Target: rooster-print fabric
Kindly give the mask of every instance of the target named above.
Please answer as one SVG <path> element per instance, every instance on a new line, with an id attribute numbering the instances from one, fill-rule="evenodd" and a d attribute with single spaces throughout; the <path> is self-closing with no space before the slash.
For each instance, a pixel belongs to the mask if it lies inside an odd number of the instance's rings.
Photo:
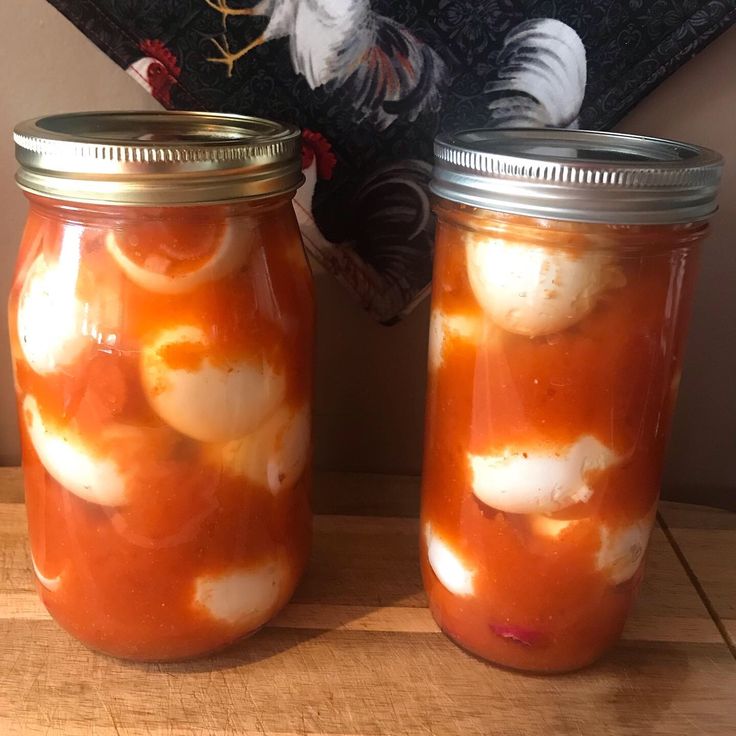
<path id="1" fill-rule="evenodd" d="M 295 197 L 295 206 L 307 248 L 381 323 L 395 322 L 425 295 L 430 284 L 434 225 L 428 187 L 431 174 L 432 142 L 436 132 L 472 127 L 545 126 L 608 129 L 657 84 L 736 20 L 736 0 L 335 0 L 49 0 L 165 107 L 245 113 L 298 124 L 303 130 L 302 165 L 306 181 Z"/>

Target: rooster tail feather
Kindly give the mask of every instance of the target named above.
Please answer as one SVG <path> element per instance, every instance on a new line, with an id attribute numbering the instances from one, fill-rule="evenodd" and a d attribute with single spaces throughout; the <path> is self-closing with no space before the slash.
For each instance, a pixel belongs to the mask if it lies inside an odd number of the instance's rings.
<path id="1" fill-rule="evenodd" d="M 571 27 L 558 20 L 547 18 L 527 20 L 518 25 L 508 33 L 498 59 L 497 79 L 489 84 L 484 91 L 492 97 L 487 107 L 491 114 L 490 124 L 494 127 L 508 126 L 513 127 L 576 127 L 578 115 L 584 98 L 586 81 L 586 52 L 580 37 Z"/>
<path id="2" fill-rule="evenodd" d="M 343 87 L 352 98 L 356 107 L 380 129 L 385 129 L 397 119 L 413 122 L 425 109 L 435 113 L 441 105 L 441 91 L 447 76 L 446 65 L 431 47 L 417 38 L 401 25 L 386 17 L 375 16 L 372 42 L 354 64 L 347 65 L 350 71 L 346 76 L 335 82 Z M 346 58 L 353 53 L 353 49 L 346 49 L 344 54 Z"/>
<path id="3" fill-rule="evenodd" d="M 361 257 L 404 294 L 408 296 L 430 280 L 431 274 L 434 231 L 434 219 L 431 212 L 429 189 L 431 166 L 420 160 L 400 160 L 381 167 L 370 174 L 360 185 L 352 201 L 351 214 L 354 247 Z"/>

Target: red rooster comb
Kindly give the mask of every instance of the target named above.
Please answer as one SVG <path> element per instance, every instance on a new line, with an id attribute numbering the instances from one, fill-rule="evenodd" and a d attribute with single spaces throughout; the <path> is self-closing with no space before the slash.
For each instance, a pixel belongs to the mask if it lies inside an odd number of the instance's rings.
<path id="1" fill-rule="evenodd" d="M 159 40 L 146 39 L 139 43 L 139 48 L 144 55 L 157 60 L 165 67 L 167 71 L 174 79 L 178 79 L 181 69 L 178 64 L 176 56 Z"/>
<path id="2" fill-rule="evenodd" d="M 336 157 L 332 151 L 331 145 L 322 134 L 306 129 L 302 130 L 302 170 L 306 169 L 313 162 L 316 156 L 317 173 L 318 178 L 327 180 L 331 179 L 333 170 L 337 162 Z"/>

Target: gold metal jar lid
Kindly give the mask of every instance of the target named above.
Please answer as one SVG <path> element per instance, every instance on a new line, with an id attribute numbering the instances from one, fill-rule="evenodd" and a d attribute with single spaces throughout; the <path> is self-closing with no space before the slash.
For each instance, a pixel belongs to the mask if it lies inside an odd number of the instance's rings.
<path id="1" fill-rule="evenodd" d="M 134 205 L 164 205 L 213 203 L 268 196 L 293 191 L 302 183 L 299 130 L 295 127 L 249 116 L 194 112 L 86 112 L 42 117 L 20 123 L 14 130 L 16 157 L 20 166 L 16 179 L 21 188 L 32 193 L 63 200 L 103 204 Z"/>

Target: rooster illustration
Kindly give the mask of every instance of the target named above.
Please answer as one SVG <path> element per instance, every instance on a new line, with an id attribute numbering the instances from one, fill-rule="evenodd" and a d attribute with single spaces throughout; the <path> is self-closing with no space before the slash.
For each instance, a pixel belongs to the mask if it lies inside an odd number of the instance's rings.
<path id="1" fill-rule="evenodd" d="M 171 88 L 177 83 L 181 70 L 175 56 L 161 41 L 147 39 L 138 44 L 143 56 L 128 66 L 125 70 L 157 100 L 166 107 L 171 107 Z"/>
<path id="2" fill-rule="evenodd" d="M 584 45 L 575 30 L 561 21 L 549 18 L 527 20 L 516 26 L 507 34 L 497 61 L 498 68 L 497 79 L 486 86 L 485 92 L 492 98 L 487 107 L 491 111 L 490 127 L 577 127 L 577 119 L 584 97 L 586 82 L 586 54 Z"/>
<path id="3" fill-rule="evenodd" d="M 293 202 L 302 235 L 306 243 L 307 248 L 318 257 L 319 251 L 326 242 L 315 222 L 312 212 L 313 197 L 318 180 L 330 180 L 337 161 L 330 144 L 321 134 L 310 130 L 302 130 L 302 169 L 305 179 L 301 187 L 297 190 Z"/>
<path id="4" fill-rule="evenodd" d="M 445 64 L 431 47 L 417 38 L 399 23 L 372 11 L 369 0 L 261 0 L 251 7 L 231 8 L 225 0 L 203 0 L 223 17 L 223 32 L 221 40 L 211 39 L 220 55 L 208 60 L 226 65 L 228 77 L 232 75 L 234 64 L 253 49 L 271 40 L 288 37 L 292 64 L 295 72 L 303 76 L 312 90 L 323 86 L 330 90 L 341 88 L 357 108 L 380 129 L 385 129 L 398 118 L 413 122 L 425 110 L 436 112 L 441 105 L 440 92 L 446 76 Z M 230 51 L 226 21 L 229 16 L 264 16 L 270 19 L 262 34 L 237 51 Z"/>
<path id="5" fill-rule="evenodd" d="M 324 213 L 336 210 L 332 202 L 317 204 L 313 196 L 320 180 L 331 179 L 335 160 L 329 144 L 320 134 L 304 131 L 303 167 L 306 181 L 295 197 L 296 211 L 307 247 L 318 260 L 357 296 L 362 306 L 384 324 L 390 324 L 406 313 L 426 294 L 431 277 L 434 228 L 428 186 L 431 175 L 431 167 L 422 161 L 407 159 L 380 165 L 369 172 L 345 206 L 340 208 L 343 226 L 330 222 L 330 239 L 323 235 Z M 489 99 L 483 104 L 490 113 L 488 127 L 575 127 L 585 91 L 586 69 L 585 49 L 577 33 L 564 23 L 551 19 L 536 19 L 520 23 L 508 33 L 499 54 L 497 77 L 486 89 Z"/>
<path id="6" fill-rule="evenodd" d="M 434 224 L 431 214 L 428 186 L 432 168 L 422 161 L 404 160 L 379 166 L 364 179 L 343 209 L 343 225 L 332 223 L 339 242 L 333 242 L 324 236 L 316 222 L 313 211 L 315 190 L 318 182 L 331 179 L 337 161 L 329 143 L 320 133 L 302 130 L 302 167 L 306 179 L 294 198 L 295 210 L 305 244 L 309 252 L 357 296 L 361 304 L 381 322 L 390 323 L 411 307 L 416 299 L 421 298 L 431 276 L 431 260 Z M 325 205 L 326 211 L 335 211 L 330 202 Z"/>
<path id="7" fill-rule="evenodd" d="M 434 231 L 429 190 L 431 167 L 424 161 L 408 158 L 367 165 L 355 190 L 337 205 L 331 197 L 319 196 L 320 182 L 331 179 L 337 161 L 329 143 L 321 134 L 304 130 L 302 164 L 306 181 L 295 197 L 295 207 L 305 243 L 311 254 L 358 298 L 360 304 L 382 323 L 391 324 L 408 312 L 427 293 L 431 277 Z M 229 15 L 264 15 L 270 19 L 263 34 L 235 53 L 229 49 L 226 32 L 215 44 L 221 55 L 211 60 L 225 65 L 230 75 L 236 62 L 254 48 L 271 39 L 288 37 L 293 67 L 315 89 L 324 85 L 349 93 L 357 109 L 384 129 L 398 117 L 414 120 L 423 109 L 440 110 L 440 88 L 447 70 L 436 54 L 397 23 L 372 12 L 368 0 L 262 0 L 250 8 L 229 7 L 226 0 L 204 0 L 222 14 L 224 31 Z M 555 19 L 541 18 L 522 22 L 508 32 L 498 53 L 496 77 L 487 86 L 475 109 L 488 127 L 576 127 L 586 85 L 586 52 L 574 29 Z M 453 110 L 447 108 L 445 126 L 452 119 Z"/>

